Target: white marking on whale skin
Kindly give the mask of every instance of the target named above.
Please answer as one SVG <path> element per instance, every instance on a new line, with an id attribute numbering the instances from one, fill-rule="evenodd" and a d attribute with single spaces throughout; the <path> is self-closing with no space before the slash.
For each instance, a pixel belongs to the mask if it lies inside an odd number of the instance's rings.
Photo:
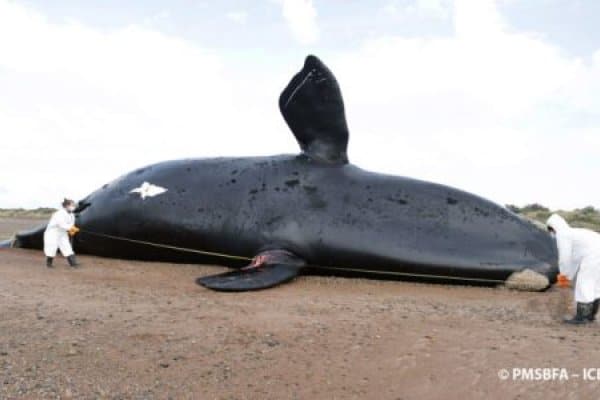
<path id="1" fill-rule="evenodd" d="M 148 182 L 143 182 L 139 188 L 135 188 L 130 191 L 130 193 L 139 193 L 141 198 L 144 199 L 147 197 L 153 197 L 159 195 L 168 191 L 168 189 L 152 184 Z"/>
<path id="2" fill-rule="evenodd" d="M 310 71 L 301 82 L 301 83 L 297 85 L 297 86 L 292 92 L 288 98 L 284 105 L 284 108 L 286 108 L 299 89 L 305 84 L 308 79 L 312 76 L 313 72 L 314 71 Z"/>

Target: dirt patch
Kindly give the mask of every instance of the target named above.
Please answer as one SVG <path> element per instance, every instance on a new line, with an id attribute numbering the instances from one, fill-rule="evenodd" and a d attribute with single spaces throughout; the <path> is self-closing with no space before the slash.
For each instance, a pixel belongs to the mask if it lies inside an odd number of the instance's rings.
<path id="1" fill-rule="evenodd" d="M 567 381 L 530 381 L 500 380 L 497 372 L 503 368 L 566 368 L 570 374 L 581 373 L 582 368 L 600 368 L 600 325 L 576 328 L 561 325 L 560 318 L 572 309 L 570 289 L 552 289 L 543 293 L 526 293 L 500 289 L 304 276 L 287 285 L 261 292 L 226 294 L 213 292 L 195 285 L 194 278 L 224 270 L 218 267 L 135 262 L 80 256 L 84 268 L 70 271 L 64 259 L 57 259 L 54 271 L 44 268 L 42 252 L 11 249 L 0 251 L 0 398 L 11 398 L 242 399 L 311 399 L 540 398 L 594 398 L 600 388 L 600 383 L 573 377 Z"/>

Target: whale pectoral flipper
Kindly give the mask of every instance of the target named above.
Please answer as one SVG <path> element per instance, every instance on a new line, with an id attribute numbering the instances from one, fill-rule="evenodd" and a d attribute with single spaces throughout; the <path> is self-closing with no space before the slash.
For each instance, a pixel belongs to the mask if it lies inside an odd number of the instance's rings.
<path id="1" fill-rule="evenodd" d="M 306 263 L 303 260 L 292 254 L 284 250 L 269 250 L 259 254 L 255 257 L 250 265 L 238 270 L 210 276 L 198 278 L 196 282 L 200 285 L 218 291 L 248 291 L 266 289 L 290 281 L 297 276 Z"/>
<path id="2" fill-rule="evenodd" d="M 229 291 L 233 292 L 244 291 L 249 291 L 265 289 L 290 281 L 297 276 L 302 267 L 297 265 L 275 264 L 271 264 L 265 266 L 247 269 L 242 269 L 216 275 L 198 278 L 197 283 L 207 288 L 219 291 Z"/>
<path id="3" fill-rule="evenodd" d="M 310 55 L 306 59 L 303 69 L 295 75 L 281 94 L 279 100 L 280 110 L 286 122 L 295 136 L 304 154 L 317 161 L 336 164 L 344 164 L 348 162 L 347 153 L 347 147 L 349 136 L 346 120 L 343 100 L 340 88 L 334 75 L 317 57 Z"/>

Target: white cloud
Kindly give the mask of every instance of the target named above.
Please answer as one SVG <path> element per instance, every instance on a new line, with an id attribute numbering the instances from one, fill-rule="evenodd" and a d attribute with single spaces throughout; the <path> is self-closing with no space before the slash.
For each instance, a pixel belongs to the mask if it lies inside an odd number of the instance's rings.
<path id="1" fill-rule="evenodd" d="M 0 131 L 3 139 L 0 152 L 0 207 L 53 205 L 65 196 L 81 198 L 107 181 L 139 166 L 171 158 L 206 156 L 271 154 L 297 151 L 297 146 L 277 111 L 276 96 L 303 61 L 270 63 L 249 59 L 247 67 L 227 63 L 219 54 L 186 40 L 136 25 L 106 30 L 95 29 L 77 22 L 51 23 L 39 12 L 8 1 L 0 0 Z M 511 30 L 490 0 L 457 0 L 454 6 L 455 35 L 428 39 L 387 36 L 369 39 L 360 48 L 324 53 L 323 59 L 337 75 L 345 97 L 351 135 L 349 158 L 361 167 L 449 184 L 502 202 L 521 203 L 538 201 L 554 207 L 600 206 L 600 185 L 595 185 L 600 167 L 597 155 L 600 131 L 580 121 L 579 115 L 591 115 L 600 120 L 600 49 L 589 61 L 571 57 L 538 36 Z M 315 9 L 310 2 L 283 3 L 282 9 L 292 29 L 299 30 L 304 44 L 318 39 Z"/>
<path id="2" fill-rule="evenodd" d="M 236 23 L 241 24 L 245 24 L 247 21 L 247 13 L 244 11 L 232 11 L 228 13 L 227 12 L 226 16 L 228 19 Z"/>
<path id="3" fill-rule="evenodd" d="M 282 8 L 282 14 L 294 38 L 301 44 L 306 45 L 315 43 L 318 39 L 319 35 L 319 29 L 317 23 L 317 12 L 312 1 L 313 0 L 279 0 Z"/>
<path id="4" fill-rule="evenodd" d="M 145 18 L 144 21 L 144 25 L 150 27 L 170 22 L 171 16 L 170 12 L 166 10 L 163 10 L 150 16 Z"/>
<path id="5" fill-rule="evenodd" d="M 574 79 L 572 84 L 562 89 L 560 99 L 556 99 L 561 103 L 561 107 L 568 107 L 575 111 L 596 114 L 600 111 L 600 48 L 592 56 L 590 61 L 586 64 L 585 68 L 580 69 Z"/>
<path id="6" fill-rule="evenodd" d="M 413 2 L 407 4 L 406 1 L 394 0 L 384 6 L 383 11 L 388 14 L 394 17 L 407 18 L 412 18 L 416 17 L 423 18 L 432 18 L 434 19 L 445 20 L 449 18 L 451 14 L 450 9 L 450 0 L 416 0 Z"/>
<path id="7" fill-rule="evenodd" d="M 487 38 L 502 35 L 505 27 L 502 19 L 496 8 L 496 0 L 455 0 L 454 15 L 454 20 L 456 35 L 459 37 L 470 39 L 486 40 Z"/>
<path id="8" fill-rule="evenodd" d="M 331 62 L 344 92 L 352 135 L 350 157 L 358 164 L 372 169 L 445 183 L 486 196 L 498 202 L 522 203 L 536 201 L 562 207 L 582 206 L 591 202 L 600 207 L 600 187 L 591 184 L 598 172 L 588 168 L 599 163 L 589 162 L 586 170 L 581 160 L 591 160 L 594 149 L 589 143 L 593 134 L 562 126 L 562 120 L 570 118 L 570 111 L 580 109 L 597 114 L 599 107 L 600 64 L 596 58 L 589 65 L 580 59 L 567 56 L 556 47 L 531 34 L 509 31 L 491 0 L 457 0 L 454 5 L 455 35 L 445 38 L 413 38 L 386 36 L 366 41 L 359 50 L 340 53 Z"/>
<path id="9" fill-rule="evenodd" d="M 98 30 L 73 22 L 53 24 L 36 11 L 14 3 L 0 0 L 0 88 L 0 129 L 4 142 L 0 148 L 0 181 L 7 191 L 0 194 L 0 206 L 28 206 L 49 205 L 65 196 L 81 198 L 107 181 L 141 165 L 166 159 L 215 154 L 227 155 L 277 152 L 293 142 L 284 136 L 261 144 L 250 135 L 239 135 L 249 124 L 259 130 L 274 131 L 273 125 L 282 125 L 275 111 L 271 120 L 262 116 L 263 103 L 270 100 L 269 109 L 275 110 L 276 82 L 251 81 L 226 69 L 218 56 L 187 41 L 135 25 L 113 30 Z M 252 85 L 267 87 L 271 97 L 261 97 Z"/>
<path id="10" fill-rule="evenodd" d="M 406 99 L 411 102 L 418 101 L 419 97 L 426 96 L 437 103 L 444 102 L 452 106 L 451 97 L 459 96 L 459 101 L 469 102 L 478 107 L 495 108 L 494 112 L 513 115 L 520 112 L 546 98 L 567 83 L 573 81 L 581 71 L 581 61 L 562 56 L 559 49 L 527 34 L 508 33 L 503 30 L 499 15 L 491 13 L 496 9 L 481 6 L 488 0 L 458 0 L 456 6 L 456 33 L 455 37 L 426 39 L 398 37 L 382 37 L 367 41 L 360 50 L 343 56 L 339 63 L 341 69 L 352 68 L 356 73 L 347 79 L 346 88 L 353 88 L 361 93 L 361 97 L 389 104 Z M 385 81 L 381 86 L 373 83 L 373 79 L 358 79 L 357 75 L 365 71 L 372 71 L 370 77 Z M 486 27 L 481 29 L 475 28 L 481 23 Z"/>

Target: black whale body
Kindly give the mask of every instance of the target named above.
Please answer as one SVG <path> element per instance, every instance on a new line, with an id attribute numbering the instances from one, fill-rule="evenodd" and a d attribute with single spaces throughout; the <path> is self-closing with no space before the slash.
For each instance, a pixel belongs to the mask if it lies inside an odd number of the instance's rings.
<path id="1" fill-rule="evenodd" d="M 73 242 L 77 252 L 109 257 L 180 262 L 223 263 L 219 257 L 138 243 L 134 240 L 251 258 L 259 254 L 285 249 L 299 264 L 276 259 L 275 265 L 322 266 L 333 272 L 355 271 L 412 274 L 463 279 L 504 280 L 514 273 L 530 268 L 553 282 L 557 272 L 557 250 L 551 236 L 503 207 L 475 195 L 446 186 L 403 177 L 368 172 L 348 163 L 346 152 L 348 137 L 341 94 L 333 75 L 316 57 L 309 56 L 303 69 L 293 79 L 280 97 L 280 109 L 303 150 L 301 154 L 266 157 L 193 159 L 164 162 L 143 168 L 120 177 L 80 201 L 75 220 L 82 230 Z M 227 290 L 255 289 L 272 286 L 294 276 L 298 268 L 284 278 L 277 277 L 246 287 L 239 280 L 248 278 L 250 272 L 228 276 L 227 285 L 212 288 Z M 41 230 L 17 235 L 17 246 L 40 248 Z M 143 198 L 138 190 L 144 183 L 165 189 L 163 193 Z M 236 268 L 244 265 L 245 261 L 228 260 L 224 263 Z"/>

